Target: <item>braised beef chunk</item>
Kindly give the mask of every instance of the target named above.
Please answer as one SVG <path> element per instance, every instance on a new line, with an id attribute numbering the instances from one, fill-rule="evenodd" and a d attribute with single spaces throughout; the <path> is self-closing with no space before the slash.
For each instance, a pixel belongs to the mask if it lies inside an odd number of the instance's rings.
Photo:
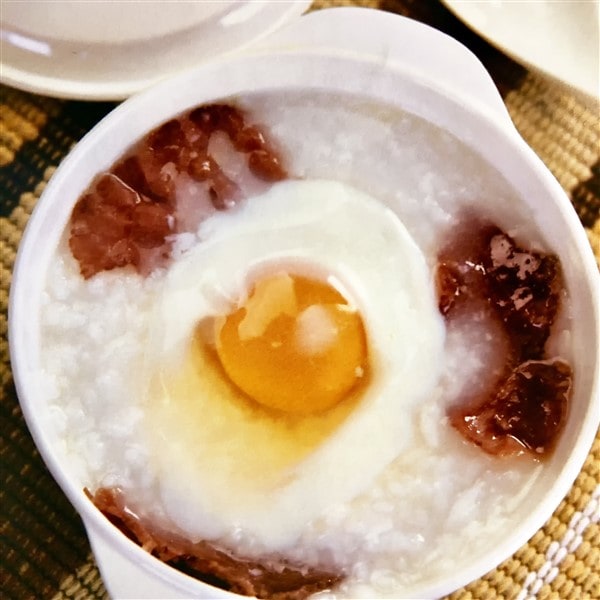
<path id="1" fill-rule="evenodd" d="M 270 151 L 260 149 L 252 151 L 249 155 L 248 162 L 249 167 L 253 174 L 261 179 L 274 182 L 282 180 L 286 178 L 286 173 L 282 166 L 278 157 Z"/>
<path id="2" fill-rule="evenodd" d="M 73 211 L 71 219 L 71 233 L 69 241 L 70 248 L 74 256 L 79 262 L 82 275 L 87 278 L 100 271 L 131 265 L 138 267 L 141 261 L 141 249 L 161 249 L 165 242 L 165 237 L 170 233 L 169 212 L 165 207 L 134 191 L 113 175 L 105 174 L 99 178 L 94 187 L 80 199 Z"/>
<path id="3" fill-rule="evenodd" d="M 468 217 L 457 231 L 452 232 L 450 238 L 438 256 L 436 276 L 438 299 L 438 305 L 441 313 L 445 316 L 462 307 L 467 303 L 480 298 L 487 299 L 487 287 L 485 266 L 486 256 L 489 252 L 489 240 L 499 231 L 495 226 L 485 223 L 474 217 Z"/>
<path id="4" fill-rule="evenodd" d="M 559 263 L 557 257 L 524 250 L 518 247 L 508 235 L 499 232 L 489 240 L 489 254 L 485 258 L 484 267 L 487 273 L 488 291 L 489 296 L 506 327 L 515 339 L 514 344 L 520 351 L 520 360 L 537 359 L 543 357 L 545 344 L 557 314 L 562 283 Z"/>
<path id="5" fill-rule="evenodd" d="M 226 105 L 216 104 L 197 108 L 190 113 L 189 118 L 199 128 L 209 136 L 216 131 L 222 131 L 228 136 L 237 152 L 248 153 L 248 166 L 254 175 L 266 181 L 278 181 L 286 178 L 287 174 L 274 150 L 270 148 L 263 133 L 256 127 L 245 123 L 242 113 L 230 106 Z"/>
<path id="6" fill-rule="evenodd" d="M 189 118 L 200 130 L 212 133 L 219 130 L 225 132 L 230 138 L 235 139 L 238 133 L 243 130 L 245 124 L 242 114 L 236 109 L 230 105 L 224 104 L 212 104 L 199 107 L 191 111 Z"/>
<path id="7" fill-rule="evenodd" d="M 282 600 L 302 600 L 313 594 L 333 587 L 342 580 L 343 574 L 289 564 L 285 559 L 270 559 L 263 562 L 238 557 L 233 552 L 204 541 L 193 543 L 144 521 L 127 508 L 125 497 L 118 488 L 100 488 L 93 495 L 86 490 L 89 497 L 103 514 L 128 537 L 159 559 L 179 570 L 208 583 L 236 593 L 263 599 Z"/>
<path id="8" fill-rule="evenodd" d="M 436 276 L 439 311 L 449 321 L 461 314 L 470 313 L 488 321 L 490 331 L 500 331 L 507 341 L 502 359 L 504 373 L 499 377 L 491 377 L 488 385 L 482 387 L 478 396 L 465 398 L 450 409 L 450 422 L 465 438 L 479 445 L 488 453 L 500 455 L 519 454 L 526 451 L 539 455 L 548 454 L 554 446 L 565 419 L 572 379 L 571 367 L 563 360 L 550 360 L 546 353 L 546 345 L 558 312 L 564 289 L 559 261 L 556 256 L 521 248 L 510 236 L 495 225 L 470 216 L 465 219 L 439 255 Z"/>
<path id="9" fill-rule="evenodd" d="M 552 361 L 528 361 L 518 366 L 490 398 L 478 406 L 455 408 L 450 415 L 452 424 L 468 439 L 481 446 L 483 450 L 491 454 L 502 455 L 516 454 L 523 450 L 527 450 L 537 454 L 544 454 L 553 446 L 565 419 L 571 385 L 572 374 L 569 365 L 560 359 Z"/>
<path id="10" fill-rule="evenodd" d="M 158 127 L 147 135 L 125 156 L 104 173 L 100 174 L 79 199 L 72 213 L 69 245 L 84 277 L 88 278 L 102 271 L 130 265 L 144 275 L 155 267 L 163 265 L 172 250 L 167 236 L 189 230 L 182 223 L 190 224 L 186 218 L 180 219 L 181 197 L 177 189 L 187 189 L 188 202 L 200 207 L 204 200 L 216 210 L 227 210 L 243 199 L 239 183 L 230 178 L 209 151 L 209 142 L 213 133 L 220 131 L 228 136 L 233 147 L 232 153 L 240 153 L 256 180 L 271 182 L 285 179 L 287 175 L 280 158 L 268 142 L 264 133 L 256 125 L 248 124 L 245 115 L 235 107 L 222 104 L 213 104 L 199 107 Z M 189 180 L 204 184 L 189 192 Z M 186 205 L 184 212 L 194 208 Z"/>
<path id="11" fill-rule="evenodd" d="M 517 246 L 513 239 L 497 227 L 471 218 L 461 228 L 461 235 L 455 235 L 440 255 L 437 271 L 438 302 L 441 313 L 445 316 L 462 304 L 484 299 L 490 305 L 513 339 L 513 346 L 519 360 L 538 359 L 543 356 L 545 344 L 558 311 L 560 295 L 563 287 L 559 261 L 555 256 L 526 250 Z"/>

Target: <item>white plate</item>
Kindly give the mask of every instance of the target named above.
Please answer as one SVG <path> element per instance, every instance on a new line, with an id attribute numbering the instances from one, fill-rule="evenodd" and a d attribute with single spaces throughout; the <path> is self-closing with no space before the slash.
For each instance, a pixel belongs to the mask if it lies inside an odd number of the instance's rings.
<path id="1" fill-rule="evenodd" d="M 166 0 L 161 2 L 117 0 L 102 3 L 92 0 L 1 0 L 0 23 L 0 82 L 14 87 L 51 96 L 89 100 L 119 100 L 148 87 L 167 76 L 243 47 L 270 33 L 304 12 L 310 4 L 310 0 L 259 1 L 255 0 Z"/>
<path id="2" fill-rule="evenodd" d="M 600 98 L 600 30 L 599 1 L 592 0 L 442 0 L 457 16 L 488 41 L 522 64 L 537 70 L 592 98 Z"/>

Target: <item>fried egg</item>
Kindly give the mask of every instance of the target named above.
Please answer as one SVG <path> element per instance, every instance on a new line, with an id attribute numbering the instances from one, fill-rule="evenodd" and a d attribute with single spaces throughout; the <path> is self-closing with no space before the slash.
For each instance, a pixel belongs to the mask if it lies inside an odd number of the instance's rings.
<path id="1" fill-rule="evenodd" d="M 216 540 L 241 530 L 263 548 L 278 551 L 291 547 L 309 522 L 366 491 L 382 471 L 412 444 L 419 407 L 433 398 L 442 368 L 444 325 L 437 309 L 431 273 L 422 253 L 396 214 L 377 200 L 345 184 L 328 180 L 287 180 L 227 211 L 215 214 L 202 223 L 192 244 L 181 245 L 179 256 L 166 274 L 163 289 L 153 308 L 144 366 L 146 422 L 160 493 L 169 519 L 192 539 Z"/>

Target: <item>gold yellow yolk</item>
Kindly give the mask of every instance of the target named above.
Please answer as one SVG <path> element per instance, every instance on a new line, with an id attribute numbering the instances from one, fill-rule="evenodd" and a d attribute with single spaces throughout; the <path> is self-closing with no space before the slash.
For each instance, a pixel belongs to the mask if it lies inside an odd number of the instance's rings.
<path id="1" fill-rule="evenodd" d="M 334 287 L 324 282 L 305 277 L 281 274 L 257 281 L 244 305 L 227 316 L 216 320 L 216 349 L 224 371 L 235 385 L 263 407 L 295 415 L 306 415 L 328 410 L 343 400 L 364 376 L 367 366 L 367 347 L 364 326 L 360 315 Z"/>

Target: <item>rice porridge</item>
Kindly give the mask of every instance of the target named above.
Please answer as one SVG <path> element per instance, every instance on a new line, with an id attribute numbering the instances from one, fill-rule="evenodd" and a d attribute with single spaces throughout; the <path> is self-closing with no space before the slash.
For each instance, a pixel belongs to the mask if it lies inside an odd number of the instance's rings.
<path id="1" fill-rule="evenodd" d="M 152 146 L 152 161 L 162 152 L 157 176 L 177 202 L 169 215 L 164 203 L 147 220 L 161 223 L 165 235 L 153 246 L 144 235 L 136 248 L 121 249 L 116 264 L 86 271 L 73 254 L 95 260 L 77 220 L 86 206 L 75 208 L 72 229 L 66 231 L 48 274 L 42 316 L 43 377 L 58 439 L 91 497 L 98 490 L 115 490 L 140 521 L 192 543 L 205 543 L 254 565 L 291 565 L 302 573 L 320 572 L 326 579 L 283 597 L 355 598 L 411 596 L 427 580 L 449 573 L 500 542 L 513 514 L 523 504 L 553 445 L 542 434 L 529 443 L 488 442 L 481 415 L 469 412 L 491 383 L 512 399 L 516 394 L 504 374 L 505 358 L 552 371 L 538 377 L 565 402 L 552 417 L 551 434 L 557 436 L 564 419 L 571 374 L 566 362 L 571 356 L 562 331 L 568 327 L 568 303 L 564 289 L 549 285 L 557 315 L 553 334 L 535 344 L 531 337 L 521 338 L 518 352 L 512 338 L 495 335 L 499 321 L 512 323 L 513 315 L 487 321 L 490 284 L 452 313 L 464 288 L 448 289 L 453 263 L 472 260 L 460 248 L 473 223 L 495 224 L 492 235 L 505 261 L 525 256 L 527 275 L 533 262 L 560 274 L 543 239 L 511 186 L 488 164 L 451 135 L 409 114 L 359 99 L 315 93 L 258 94 L 226 100 L 246 119 L 240 127 L 254 136 L 242 153 L 227 126 L 210 132 L 210 155 L 191 177 L 176 171 L 182 148 L 172 141 L 183 134 L 184 144 L 201 133 L 174 134 L 161 148 Z M 293 315 L 297 343 L 319 362 L 288 354 L 278 363 L 279 337 L 258 340 L 275 322 L 284 330 Z M 145 172 L 144 190 L 127 181 L 121 193 L 156 195 L 158 183 Z M 119 183 L 125 160 L 96 184 L 96 195 Z M 248 167 L 241 156 L 255 151 L 267 149 Z M 211 187 L 198 169 L 213 170 Z M 441 309 L 445 292 L 450 298 L 446 311 Z"/>

